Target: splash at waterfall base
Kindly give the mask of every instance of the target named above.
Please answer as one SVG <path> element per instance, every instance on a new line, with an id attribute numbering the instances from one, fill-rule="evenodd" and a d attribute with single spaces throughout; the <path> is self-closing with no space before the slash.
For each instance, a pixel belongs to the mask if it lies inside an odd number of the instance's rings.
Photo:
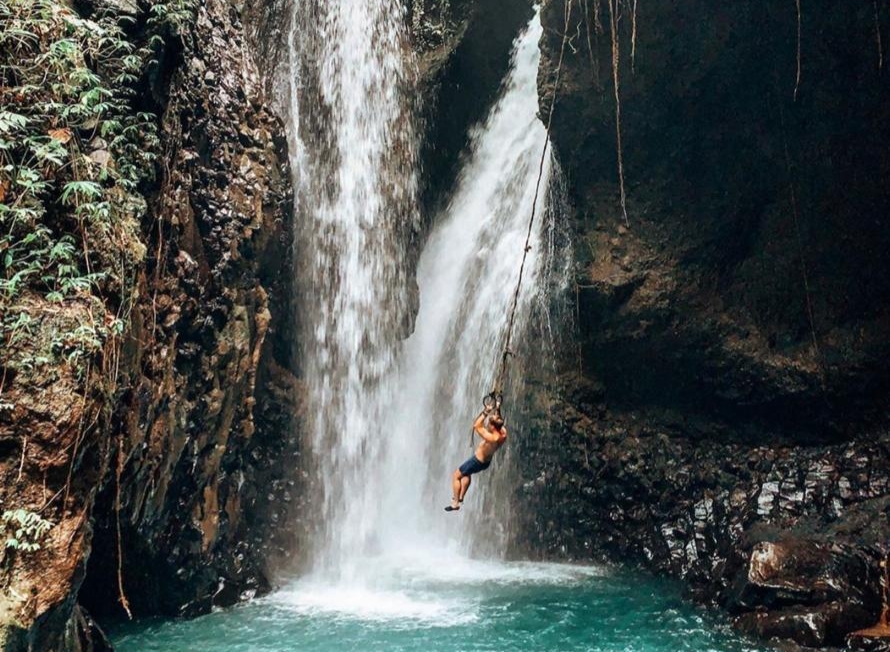
<path id="1" fill-rule="evenodd" d="M 123 628 L 112 633 L 118 652 L 271 652 L 364 650 L 368 652 L 426 652 L 430 650 L 462 650 L 469 652 L 532 650 L 539 652 L 691 652 L 765 652 L 722 627 L 710 614 L 681 600 L 675 583 L 611 569 L 535 563 L 472 562 L 458 557 L 440 556 L 422 560 L 402 559 L 398 566 L 378 566 L 381 575 L 390 574 L 391 585 L 374 587 L 336 587 L 295 583 L 264 599 L 190 621 L 177 621 Z"/>

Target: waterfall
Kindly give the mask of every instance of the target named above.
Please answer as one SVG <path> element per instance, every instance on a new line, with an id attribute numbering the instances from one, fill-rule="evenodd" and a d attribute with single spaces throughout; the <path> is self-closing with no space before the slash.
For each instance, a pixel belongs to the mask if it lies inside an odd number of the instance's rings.
<path id="1" fill-rule="evenodd" d="M 392 441 L 386 472 L 400 478 L 386 498 L 397 523 L 412 525 L 391 533 L 391 543 L 414 540 L 415 549 L 432 549 L 431 539 L 466 553 L 472 550 L 496 555 L 503 551 L 509 513 L 508 478 L 510 442 L 497 454 L 489 470 L 474 478 L 462 512 L 445 516 L 442 510 L 451 497 L 450 473 L 473 453 L 469 444 L 472 421 L 481 409 L 481 398 L 491 390 L 504 344 L 505 328 L 521 262 L 546 133 L 536 115 L 540 25 L 537 15 L 514 45 L 511 67 L 499 99 L 484 122 L 473 130 L 467 155 L 453 195 L 423 249 L 417 272 L 420 302 L 414 333 L 406 342 L 400 358 L 399 402 L 390 426 Z M 543 280 L 541 275 L 550 255 L 548 190 L 550 167 L 549 156 L 545 161 L 531 247 L 518 305 L 516 332 L 521 339 Z M 509 430 L 516 410 L 505 406 Z M 512 381 L 520 380 L 514 370 Z"/>
<path id="2" fill-rule="evenodd" d="M 443 554 L 502 553 L 508 526 L 509 446 L 499 452 L 490 470 L 474 479 L 464 510 L 452 515 L 442 511 L 451 495 L 450 473 L 470 455 L 470 427 L 496 374 L 531 210 L 546 133 L 536 116 L 539 21 L 537 15 L 515 44 L 510 73 L 486 121 L 475 128 L 451 201 L 436 218 L 417 267 L 419 305 L 412 333 L 403 339 L 410 317 L 406 249 L 416 217 L 416 144 L 407 92 L 410 86 L 399 7 L 386 0 L 365 0 L 361 8 L 317 1 L 297 6 L 291 38 L 291 143 L 297 200 L 296 254 L 300 289 L 301 356 L 311 427 L 311 447 L 320 484 L 320 523 L 314 569 L 344 583 L 361 583 L 381 567 L 380 559 L 417 557 L 439 564 Z M 544 165 L 538 212 L 518 308 L 516 333 L 523 334 L 552 262 L 548 197 L 550 169 L 549 156 Z"/>
<path id="3" fill-rule="evenodd" d="M 368 0 L 347 3 L 322 0 L 295 0 L 290 37 L 290 140 L 295 192 L 295 249 L 300 358 L 306 393 L 307 417 L 319 494 L 316 500 L 321 528 L 314 552 L 318 566 L 341 569 L 365 544 L 369 530 L 358 527 L 374 501 L 367 491 L 366 474 L 377 466 L 385 450 L 382 407 L 392 404 L 391 382 L 399 337 L 410 320 L 406 248 L 412 230 L 416 228 L 416 138 L 413 126 L 413 109 L 406 100 L 412 79 L 405 65 L 407 49 L 403 26 L 403 10 L 399 0 Z"/>

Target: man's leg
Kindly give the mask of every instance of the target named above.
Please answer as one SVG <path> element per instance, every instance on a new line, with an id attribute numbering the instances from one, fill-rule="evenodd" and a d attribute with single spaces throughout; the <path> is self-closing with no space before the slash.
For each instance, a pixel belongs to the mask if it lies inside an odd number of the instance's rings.
<path id="1" fill-rule="evenodd" d="M 460 481 L 459 502 L 463 502 L 464 498 L 469 487 L 471 483 L 471 476 L 462 476 Z"/>
<path id="2" fill-rule="evenodd" d="M 463 476 L 459 469 L 454 471 L 452 478 L 452 486 L 453 492 L 452 496 L 451 509 L 454 510 L 459 509 L 459 504 L 462 486 L 462 480 Z"/>

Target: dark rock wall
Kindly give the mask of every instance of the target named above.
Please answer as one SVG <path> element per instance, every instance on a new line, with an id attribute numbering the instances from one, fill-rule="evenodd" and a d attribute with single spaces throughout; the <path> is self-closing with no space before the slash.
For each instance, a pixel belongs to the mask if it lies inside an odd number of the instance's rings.
<path id="1" fill-rule="evenodd" d="M 80 600 L 97 616 L 120 615 L 116 569 L 119 500 L 123 588 L 134 615 L 191 615 L 269 588 L 267 561 L 275 557 L 276 521 L 283 520 L 298 498 L 289 474 L 298 452 L 291 416 L 295 411 L 296 383 L 291 373 L 287 336 L 291 272 L 289 170 L 281 125 L 264 101 L 256 65 L 246 51 L 244 28 L 237 4 L 210 1 L 202 4 L 182 35 L 182 50 L 171 61 L 162 114 L 164 168 L 152 211 L 144 226 L 149 246 L 148 263 L 140 283 L 140 309 L 133 315 L 127 390 L 117 407 L 118 427 L 113 435 L 124 448 L 120 479 L 113 473 L 100 497 L 95 550 Z"/>
<path id="2" fill-rule="evenodd" d="M 488 0 L 472 2 L 465 0 L 404 0 L 412 47 L 417 56 L 419 108 L 422 138 L 421 145 L 421 199 L 427 213 L 431 213 L 447 198 L 458 171 L 460 156 L 469 143 L 469 131 L 471 126 L 483 120 L 499 93 L 501 83 L 507 71 L 513 42 L 532 15 L 532 3 L 528 0 Z"/>
<path id="3" fill-rule="evenodd" d="M 876 615 L 876 563 L 887 540 L 887 439 L 884 428 L 888 398 L 888 229 L 888 90 L 881 43 L 890 15 L 882 3 L 802 3 L 799 83 L 796 3 L 610 2 L 617 23 L 621 124 L 628 221 L 622 216 L 619 195 L 609 0 L 570 4 L 568 37 L 551 134 L 557 159 L 566 173 L 574 218 L 577 275 L 570 296 L 576 323 L 564 351 L 560 393 L 540 400 L 551 416 L 525 444 L 524 500 L 540 501 L 544 510 L 527 525 L 524 545 L 574 557 L 631 560 L 685 577 L 695 594 L 742 612 L 767 609 L 767 616 L 741 619 L 747 630 L 825 646 Z M 835 563 L 846 587 L 869 581 L 868 593 L 801 597 L 804 588 L 777 601 L 762 596 L 739 601 L 731 589 L 750 569 L 756 546 L 789 538 L 814 546 L 843 545 L 834 555 L 857 557 L 870 571 Z M 565 19 L 566 0 L 545 2 L 540 83 L 542 113 L 550 108 Z M 857 617 L 837 613 L 837 601 L 864 607 Z M 816 571 L 802 569 L 803 581 L 815 582 Z"/>
<path id="4" fill-rule="evenodd" d="M 141 77 L 133 82 L 133 110 L 155 113 L 161 130 L 156 180 L 138 188 L 148 207 L 134 219 L 132 240 L 120 239 L 118 246 L 135 252 L 125 278 L 136 278 L 122 302 L 124 334 L 74 360 L 67 338 L 83 323 L 115 323 L 115 308 L 85 296 L 54 303 L 26 294 L 16 307 L 32 316 L 26 336 L 2 356 L 3 369 L 32 360 L 60 358 L 56 366 L 41 365 L 38 373 L 2 373 L 3 406 L 0 421 L 0 499 L 38 513 L 53 523 L 38 552 L 0 554 L 0 646 L 5 650 L 100 650 L 105 643 L 94 619 L 122 618 L 128 608 L 134 616 L 196 614 L 269 588 L 273 570 L 298 548 L 280 525 L 299 509 L 300 493 L 292 470 L 297 466 L 298 388 L 290 357 L 291 205 L 288 162 L 282 125 L 268 106 L 245 36 L 241 4 L 224 0 L 172 0 L 153 7 L 98 1 L 78 3 L 75 10 L 86 19 L 109 12 L 121 23 L 143 63 Z"/>
<path id="5" fill-rule="evenodd" d="M 587 22 L 576 1 L 570 24 L 581 33 L 567 50 L 553 139 L 578 204 L 579 309 L 588 317 L 579 324 L 581 339 L 597 343 L 584 349 L 584 366 L 606 379 L 614 400 L 657 402 L 736 421 L 758 421 L 813 435 L 839 433 L 881 417 L 888 372 L 874 362 L 885 355 L 888 297 L 886 207 L 890 154 L 882 145 L 889 129 L 884 118 L 889 92 L 879 61 L 874 10 L 869 2 L 851 6 L 816 5 L 802 15 L 801 78 L 796 101 L 796 17 L 793 3 L 741 2 L 728 7 L 700 1 L 638 7 L 635 59 L 630 65 L 630 10 L 620 1 L 622 131 L 630 229 L 623 230 L 618 210 L 615 131 L 606 0 L 590 3 L 590 13 L 599 7 L 604 30 L 591 58 L 586 49 Z M 548 3 L 544 18 L 553 29 L 543 43 L 546 71 L 555 68 L 563 22 L 562 1 Z M 551 75 L 542 75 L 544 94 L 550 89 Z"/>

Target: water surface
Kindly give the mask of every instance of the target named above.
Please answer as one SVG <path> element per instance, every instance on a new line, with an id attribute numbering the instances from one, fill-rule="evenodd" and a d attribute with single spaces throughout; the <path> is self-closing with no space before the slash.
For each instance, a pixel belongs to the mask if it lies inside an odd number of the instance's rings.
<path id="1" fill-rule="evenodd" d="M 347 587 L 330 586 L 310 579 L 296 580 L 271 596 L 192 620 L 131 624 L 111 634 L 119 652 L 268 652 L 361 650 L 370 652 L 497 651 L 676 652 L 681 651 L 754 652 L 762 649 L 730 632 L 720 615 L 700 609 L 682 601 L 675 583 L 621 571 L 594 567 L 531 563 L 487 563 L 452 559 L 430 567 L 425 560 L 405 560 L 396 568 L 382 561 L 377 566 L 379 580 Z"/>

